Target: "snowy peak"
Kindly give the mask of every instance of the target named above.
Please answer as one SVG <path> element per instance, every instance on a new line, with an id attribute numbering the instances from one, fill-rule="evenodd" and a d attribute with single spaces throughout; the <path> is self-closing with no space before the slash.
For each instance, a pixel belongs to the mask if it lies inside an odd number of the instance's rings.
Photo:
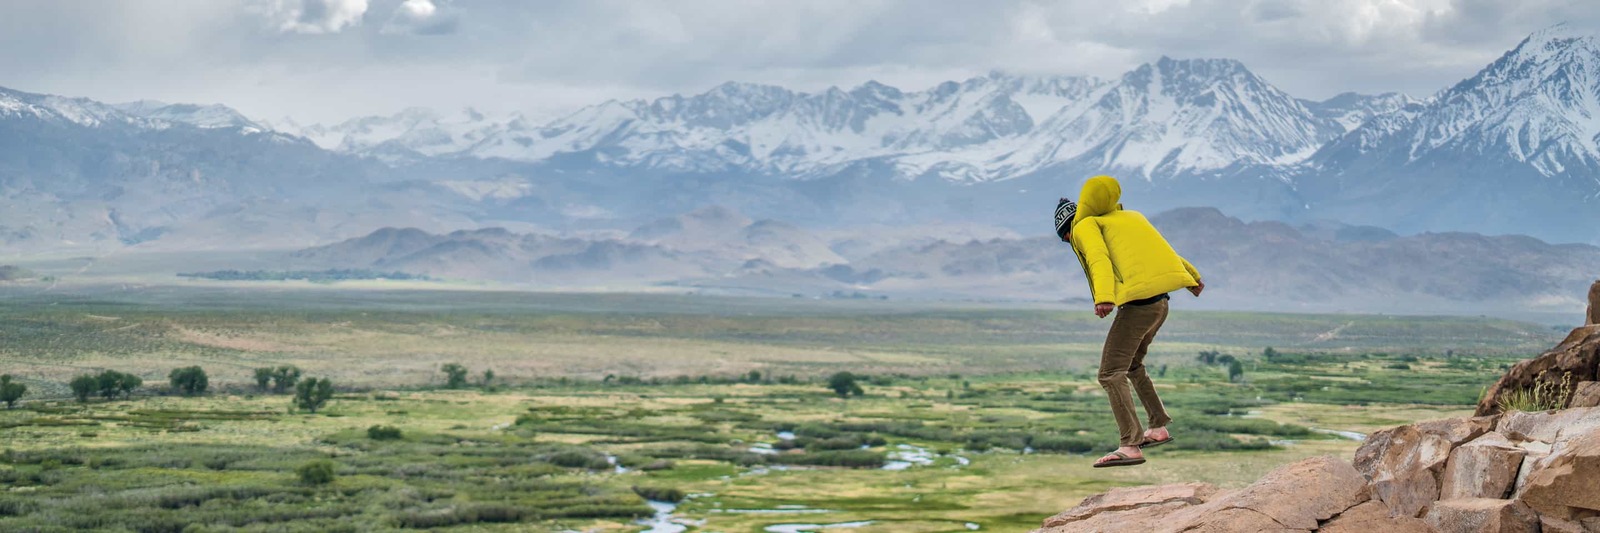
<path id="1" fill-rule="evenodd" d="M 1325 120 L 1329 120 L 1340 126 L 1342 134 L 1352 131 L 1374 118 L 1403 110 L 1408 106 L 1418 105 L 1422 102 L 1405 94 L 1395 92 L 1370 95 L 1347 92 L 1319 102 L 1301 100 L 1302 104 L 1316 116 Z"/>
<path id="2" fill-rule="evenodd" d="M 1565 176 L 1591 193 L 1600 189 L 1591 174 L 1600 168 L 1600 42 L 1594 35 L 1580 33 L 1564 25 L 1537 32 L 1476 74 L 1439 93 L 1424 106 L 1405 108 L 1384 120 L 1373 120 L 1327 148 L 1317 158 L 1318 164 L 1335 168 L 1371 167 L 1379 164 L 1400 167 L 1448 167 L 1470 160 L 1472 165 L 1501 167 L 1510 172 L 1524 172 L 1543 177 Z"/>
<path id="3" fill-rule="evenodd" d="M 434 156 L 458 153 L 466 150 L 493 133 L 516 128 L 523 118 L 518 115 L 492 116 L 469 107 L 447 114 L 423 108 L 407 108 L 393 115 L 355 118 L 333 126 L 316 125 L 300 126 L 285 121 L 287 132 L 303 136 L 326 149 L 366 155 L 376 155 L 385 159 L 395 160 L 418 156 Z"/>
<path id="4" fill-rule="evenodd" d="M 22 92 L 0 87 L 0 119 L 15 118 L 32 118 L 55 122 L 64 122 L 86 127 L 94 127 L 113 124 L 124 124 L 142 127 L 161 127 L 160 123 L 146 120 L 124 113 L 112 106 L 84 98 L 75 98 Z"/>
<path id="5" fill-rule="evenodd" d="M 269 128 L 248 118 L 238 111 L 223 105 L 170 104 L 152 100 L 142 100 L 111 106 L 123 112 L 141 117 L 175 123 L 182 123 L 201 128 L 236 128 L 248 133 L 267 131 Z"/>
<path id="6" fill-rule="evenodd" d="M 1297 162 L 1337 133 L 1331 121 L 1317 117 L 1297 100 L 1263 80 L 1236 61 L 1217 59 L 1177 60 L 1166 58 L 1139 66 L 1096 95 L 1091 106 L 1081 111 L 1068 109 L 1051 118 L 1037 144 L 1011 158 L 1023 167 L 1041 167 L 1064 159 L 1082 167 L 1132 174 L 1149 179 L 1215 171 L 1241 165 L 1275 165 Z"/>

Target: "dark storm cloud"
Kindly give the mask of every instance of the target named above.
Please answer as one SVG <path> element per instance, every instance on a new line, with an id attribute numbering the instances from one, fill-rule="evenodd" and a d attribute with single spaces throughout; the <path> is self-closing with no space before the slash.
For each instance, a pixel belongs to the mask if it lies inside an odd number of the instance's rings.
<path id="1" fill-rule="evenodd" d="M 1583 0 L 1133 0 L 1117 3 L 1099 1 L 831 0 L 791 1 L 731 0 L 630 1 L 610 0 L 279 0 L 191 0 L 97 1 L 13 0 L 0 7 L 0 86 L 118 101 L 141 98 L 226 103 L 261 117 L 327 121 L 414 106 L 447 108 L 466 105 L 549 113 L 609 98 L 700 91 L 727 80 L 779 83 L 803 89 L 854 85 L 873 79 L 914 89 L 991 70 L 1111 76 L 1159 56 L 1235 58 L 1297 96 L 1321 98 L 1346 90 L 1369 92 L 1400 90 L 1421 97 L 1473 73 L 1531 32 L 1562 21 L 1589 30 L 1600 28 L 1600 9 Z"/>

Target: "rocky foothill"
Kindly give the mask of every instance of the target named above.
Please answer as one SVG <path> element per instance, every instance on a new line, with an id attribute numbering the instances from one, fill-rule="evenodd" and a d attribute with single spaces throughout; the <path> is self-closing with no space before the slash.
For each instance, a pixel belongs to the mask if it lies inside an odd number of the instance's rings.
<path id="1" fill-rule="evenodd" d="M 1119 488 L 1086 498 L 1075 507 L 1046 520 L 1035 533 L 1101 532 L 1193 532 L 1310 531 L 1370 533 L 1439 532 L 1600 532 L 1600 370 L 1600 323 L 1575 329 L 1561 344 L 1543 355 L 1514 365 L 1486 394 L 1474 417 L 1419 422 L 1371 433 L 1350 462 L 1331 457 L 1317 457 L 1280 467 L 1247 487 L 1229 491 L 1204 483 Z M 1502 411 L 1500 397 L 1538 387 L 1560 390 L 1564 408 L 1538 412 Z M 1599 282 L 1590 299 L 1600 299 Z"/>

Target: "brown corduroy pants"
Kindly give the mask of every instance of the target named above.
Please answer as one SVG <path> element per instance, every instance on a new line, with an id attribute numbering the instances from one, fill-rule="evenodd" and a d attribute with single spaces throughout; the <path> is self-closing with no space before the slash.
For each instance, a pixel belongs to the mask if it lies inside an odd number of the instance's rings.
<path id="1" fill-rule="evenodd" d="M 1106 390 L 1119 431 L 1121 444 L 1125 446 L 1136 446 L 1143 441 L 1143 433 L 1133 403 L 1133 394 L 1136 393 L 1145 410 L 1150 428 L 1164 427 L 1171 421 L 1144 367 L 1144 360 L 1150 345 L 1168 315 L 1168 301 L 1164 299 L 1152 304 L 1123 306 L 1118 309 L 1103 349 L 1098 378 L 1100 385 Z"/>

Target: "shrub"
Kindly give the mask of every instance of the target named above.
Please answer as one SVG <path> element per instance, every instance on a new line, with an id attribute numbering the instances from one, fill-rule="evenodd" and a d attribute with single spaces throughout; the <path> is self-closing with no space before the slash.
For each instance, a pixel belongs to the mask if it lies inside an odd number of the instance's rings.
<path id="1" fill-rule="evenodd" d="M 302 483 L 309 485 L 324 485 L 333 482 L 336 476 L 335 471 L 336 467 L 334 463 L 327 459 L 317 459 L 302 464 L 295 468 L 295 472 Z"/>
<path id="2" fill-rule="evenodd" d="M 445 373 L 447 381 L 446 387 L 453 389 L 462 388 L 466 384 L 468 372 L 467 368 L 457 363 L 450 363 L 442 366 L 441 371 Z"/>
<path id="3" fill-rule="evenodd" d="M 96 378 L 91 375 L 81 375 L 76 377 L 69 382 L 69 386 L 75 396 L 79 402 L 87 402 L 90 396 L 98 387 Z"/>
<path id="4" fill-rule="evenodd" d="M 369 439 L 382 441 L 387 440 L 399 440 L 403 437 L 402 432 L 398 427 L 386 425 L 375 425 L 367 428 L 367 434 Z"/>
<path id="5" fill-rule="evenodd" d="M 293 406 L 314 413 L 326 404 L 333 394 L 333 386 L 329 378 L 310 378 L 297 383 Z"/>
<path id="6" fill-rule="evenodd" d="M 1086 453 L 1097 448 L 1099 444 L 1093 438 L 1086 436 L 1051 435 L 1034 438 L 1031 445 L 1036 451 L 1051 452 L 1078 453 Z"/>
<path id="7" fill-rule="evenodd" d="M 633 486 L 632 489 L 634 493 L 647 500 L 663 502 L 676 503 L 680 502 L 685 499 L 686 495 L 682 490 L 676 488 L 656 487 Z"/>
<path id="8" fill-rule="evenodd" d="M 191 366 L 172 370 L 169 374 L 169 382 L 172 388 L 186 396 L 192 396 L 205 393 L 208 388 L 208 378 L 204 370 L 198 366 Z"/>
<path id="9" fill-rule="evenodd" d="M 857 377 L 849 372 L 844 371 L 833 374 L 829 379 L 828 387 L 841 397 L 857 396 L 861 396 L 864 392 L 857 382 Z"/>
<path id="10" fill-rule="evenodd" d="M 11 375 L 7 374 L 5 375 L 0 375 L 0 402 L 5 403 L 8 409 L 13 408 L 16 401 L 20 399 L 27 391 L 26 385 L 19 383 L 14 383 Z"/>
<path id="11" fill-rule="evenodd" d="M 130 398 L 132 391 L 142 386 L 142 378 L 133 375 L 111 370 L 106 370 L 95 376 L 95 386 L 102 397 L 109 400 L 120 394 Z"/>
<path id="12" fill-rule="evenodd" d="M 264 367 L 254 369 L 254 377 L 258 388 L 264 392 L 269 391 L 269 382 L 271 392 L 282 393 L 296 386 L 302 374 L 301 370 L 293 365 L 283 365 L 276 367 Z"/>

